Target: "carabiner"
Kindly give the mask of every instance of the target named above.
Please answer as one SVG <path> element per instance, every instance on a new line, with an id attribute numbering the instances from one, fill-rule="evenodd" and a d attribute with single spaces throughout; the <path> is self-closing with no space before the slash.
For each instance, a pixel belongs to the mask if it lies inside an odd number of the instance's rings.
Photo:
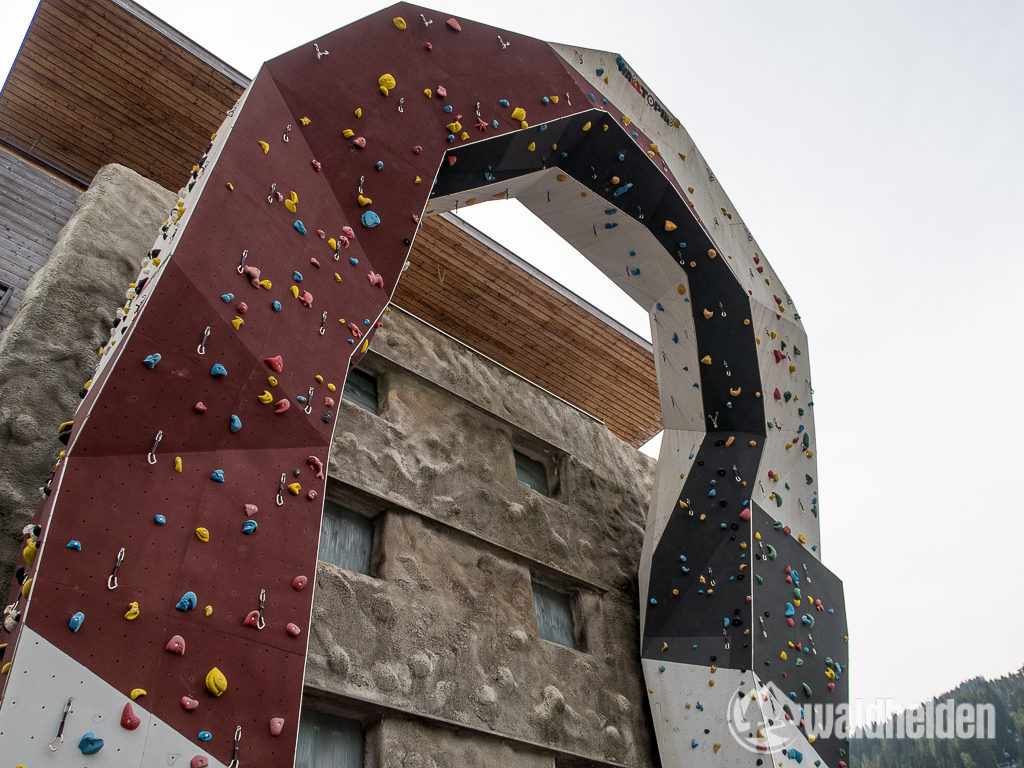
<path id="1" fill-rule="evenodd" d="M 125 549 L 123 546 L 119 551 L 115 564 L 109 577 L 108 578 L 107 586 L 109 590 L 113 590 L 117 588 L 118 584 L 117 575 L 118 571 L 122 564 L 125 556 Z"/>
<path id="2" fill-rule="evenodd" d="M 149 464 L 154 465 L 157 461 L 155 453 L 158 446 L 162 439 L 163 435 L 162 430 L 159 430 L 155 437 L 153 445 L 148 455 L 147 460 Z"/>
<path id="3" fill-rule="evenodd" d="M 56 736 L 49 742 L 48 747 L 51 752 L 57 752 L 61 747 L 63 740 L 63 733 L 65 728 L 66 722 L 72 703 L 70 696 L 65 705 Z"/>
<path id="4" fill-rule="evenodd" d="M 284 498 L 283 496 L 286 485 L 287 477 L 286 473 L 282 473 L 280 479 L 278 492 L 276 498 L 276 506 L 283 506 L 284 502 Z"/>

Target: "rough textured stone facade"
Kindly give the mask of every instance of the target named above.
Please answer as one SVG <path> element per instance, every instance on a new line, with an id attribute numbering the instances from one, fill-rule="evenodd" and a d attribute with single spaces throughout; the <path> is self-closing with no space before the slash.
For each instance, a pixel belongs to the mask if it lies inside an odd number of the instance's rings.
<path id="1" fill-rule="evenodd" d="M 306 675 L 308 705 L 359 719 L 365 724 L 366 766 L 376 768 L 446 768 L 499 765 L 526 768 L 585 765 L 653 765 L 650 723 L 638 657 L 637 568 L 654 462 L 611 435 L 604 425 L 397 308 L 389 314 L 361 368 L 377 376 L 380 399 L 379 416 L 344 401 L 331 457 L 328 498 L 375 520 L 371 576 L 320 562 Z M 41 485 L 60 449 L 54 427 L 73 414 L 80 385 L 90 374 L 116 308 L 173 199 L 168 192 L 121 167 L 107 167 L 83 196 L 45 269 L 33 281 L 19 315 L 2 339 L 2 518 L 4 535 L 0 561 L 13 564 L 20 529 L 31 516 Z M 533 595 L 534 580 L 570 595 L 578 651 L 539 638 Z M 547 467 L 553 490 L 549 498 L 516 481 L 514 449 L 538 459 Z"/>

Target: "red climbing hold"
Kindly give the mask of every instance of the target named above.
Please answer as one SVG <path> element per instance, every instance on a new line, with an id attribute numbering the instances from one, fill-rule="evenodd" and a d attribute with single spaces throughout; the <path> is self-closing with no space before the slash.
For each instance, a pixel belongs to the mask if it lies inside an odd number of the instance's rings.
<path id="1" fill-rule="evenodd" d="M 781 362 L 785 357 L 783 353 L 779 350 L 773 350 L 774 355 L 776 363 Z"/>
<path id="2" fill-rule="evenodd" d="M 194 408 L 194 412 L 201 414 L 206 412 L 207 408 L 203 402 L 200 401 L 195 403 Z"/>
<path id="3" fill-rule="evenodd" d="M 458 158 L 454 155 L 450 155 L 449 154 L 448 159 L 449 166 L 454 166 Z"/>
<path id="4" fill-rule="evenodd" d="M 367 275 L 370 285 L 372 285 L 380 288 L 384 288 L 384 284 L 382 276 L 378 274 L 371 270 Z"/>
<path id="5" fill-rule="evenodd" d="M 748 522 L 751 518 L 751 512 L 750 508 L 744 508 L 739 515 L 740 519 Z"/>
<path id="6" fill-rule="evenodd" d="M 279 355 L 273 357 L 265 358 L 265 363 L 273 370 L 279 373 L 283 371 L 283 358 Z"/>
<path id="7" fill-rule="evenodd" d="M 447 26 L 456 32 L 460 32 L 462 31 L 460 23 L 454 18 L 451 18 L 446 21 Z"/>
<path id="8" fill-rule="evenodd" d="M 141 720 L 134 712 L 131 703 L 127 702 L 123 709 L 120 723 L 123 728 L 129 730 L 135 730 L 141 724 Z"/>
<path id="9" fill-rule="evenodd" d="M 781 400 L 782 398 L 782 394 L 781 392 L 777 387 L 774 391 L 773 396 L 775 400 Z"/>

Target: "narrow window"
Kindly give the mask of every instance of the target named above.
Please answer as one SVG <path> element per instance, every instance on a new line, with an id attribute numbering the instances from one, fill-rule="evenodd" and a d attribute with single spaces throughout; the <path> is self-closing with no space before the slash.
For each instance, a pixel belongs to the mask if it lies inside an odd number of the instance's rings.
<path id="1" fill-rule="evenodd" d="M 546 496 L 550 496 L 546 470 L 544 464 L 523 454 L 518 451 L 514 451 L 514 455 L 517 478 L 521 483 Z"/>
<path id="2" fill-rule="evenodd" d="M 574 632 L 570 597 L 534 581 L 533 589 L 539 636 L 542 638 L 575 649 Z"/>
<path id="3" fill-rule="evenodd" d="M 364 760 L 364 742 L 362 725 L 357 721 L 328 715 L 303 707 L 300 718 L 294 768 L 363 768 Z"/>
<path id="4" fill-rule="evenodd" d="M 376 377 L 358 369 L 351 369 L 348 374 L 343 392 L 344 399 L 374 414 L 378 414 L 378 394 Z"/>
<path id="5" fill-rule="evenodd" d="M 319 559 L 349 570 L 369 575 L 374 533 L 374 524 L 371 519 L 331 502 L 325 502 L 319 545 Z"/>

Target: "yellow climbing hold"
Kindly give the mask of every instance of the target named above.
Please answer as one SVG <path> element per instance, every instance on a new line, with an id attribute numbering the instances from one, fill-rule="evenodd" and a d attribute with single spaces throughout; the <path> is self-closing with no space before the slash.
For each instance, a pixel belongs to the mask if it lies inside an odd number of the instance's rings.
<path id="1" fill-rule="evenodd" d="M 795 373 L 797 369 L 796 370 L 796 365 L 793 364 L 789 365 L 789 372 L 791 373 Z"/>
<path id="2" fill-rule="evenodd" d="M 314 376 L 316 383 L 323 383 L 324 379 L 323 379 L 322 375 L 318 374 Z"/>
<path id="3" fill-rule="evenodd" d="M 397 84 L 395 78 L 390 74 L 384 73 L 378 80 L 378 85 L 379 83 L 381 93 L 386 96 L 388 95 L 390 90 L 395 88 Z"/>
<path id="4" fill-rule="evenodd" d="M 213 667 L 207 674 L 205 678 L 205 686 L 208 691 L 216 697 L 220 697 L 227 689 L 227 681 L 225 675 L 217 667 Z"/>
<path id="5" fill-rule="evenodd" d="M 357 201 L 360 207 L 366 207 L 372 203 L 372 199 L 364 196 L 358 193 L 357 197 Z"/>
<path id="6" fill-rule="evenodd" d="M 335 238 L 332 237 L 327 240 L 327 243 L 332 250 L 336 251 L 338 248 L 338 244 Z"/>
<path id="7" fill-rule="evenodd" d="M 258 143 L 262 150 L 264 154 L 268 154 L 270 148 L 269 144 L 265 141 L 259 139 Z"/>
<path id="8" fill-rule="evenodd" d="M 354 115 L 357 119 L 362 117 L 363 112 L 361 108 L 362 107 L 357 107 L 354 111 Z"/>
<path id="9" fill-rule="evenodd" d="M 260 402 L 264 404 L 270 404 L 273 400 L 273 395 L 266 390 L 256 397 Z"/>
<path id="10" fill-rule="evenodd" d="M 521 107 L 516 107 L 511 114 L 512 119 L 519 121 L 522 121 L 526 119 L 526 114 L 525 110 Z"/>
<path id="11" fill-rule="evenodd" d="M 631 120 L 628 116 L 624 115 L 623 115 L 621 119 L 623 123 L 625 126 L 629 126 L 631 124 Z"/>
<path id="12" fill-rule="evenodd" d="M 712 362 L 710 355 L 705 355 L 705 356 L 701 358 L 700 362 L 706 365 L 710 365 Z"/>
<path id="13" fill-rule="evenodd" d="M 299 294 L 299 290 L 297 286 L 293 285 L 292 285 L 289 290 L 293 298 L 298 298 Z"/>
<path id="14" fill-rule="evenodd" d="M 259 286 L 267 291 L 271 290 L 272 286 L 272 282 L 268 279 L 263 280 L 259 281 Z"/>
<path id="15" fill-rule="evenodd" d="M 232 183 L 230 182 L 226 182 L 226 186 L 229 191 L 234 191 L 234 188 Z"/>
<path id="16" fill-rule="evenodd" d="M 423 91 L 424 95 L 428 98 L 432 98 L 432 90 L 428 88 Z"/>
<path id="17" fill-rule="evenodd" d="M 420 176 L 416 175 L 414 179 L 414 184 L 420 184 L 422 180 Z"/>
<path id="18" fill-rule="evenodd" d="M 729 391 L 731 396 L 736 397 L 740 395 L 743 388 L 739 387 L 735 387 L 737 388 L 730 388 Z"/>
<path id="19" fill-rule="evenodd" d="M 725 445 L 726 447 L 730 447 L 733 443 L 735 439 L 735 436 L 731 436 L 726 440 Z"/>
<path id="20" fill-rule="evenodd" d="M 343 281 L 340 275 L 336 272 L 334 274 L 335 281 L 339 283 Z"/>
<path id="21" fill-rule="evenodd" d="M 286 199 L 284 202 L 286 209 L 291 213 L 296 213 L 297 209 L 296 203 L 290 199 Z"/>
<path id="22" fill-rule="evenodd" d="M 183 471 L 182 460 L 180 456 L 176 456 L 174 462 L 174 471 L 180 473 Z"/>
<path id="23" fill-rule="evenodd" d="M 125 619 L 130 621 L 135 619 L 139 616 L 140 612 L 139 605 L 137 601 L 133 601 L 129 603 L 128 609 L 124 615 Z"/>
<path id="24" fill-rule="evenodd" d="M 208 616 L 212 615 L 213 611 L 213 607 L 210 605 L 206 605 L 204 609 L 205 616 L 209 617 Z"/>
<path id="25" fill-rule="evenodd" d="M 297 483 L 292 483 L 287 486 L 289 492 L 293 495 L 298 496 L 301 490 L 301 484 Z"/>
<path id="26" fill-rule="evenodd" d="M 705 319 L 711 319 L 714 315 L 714 313 L 706 308 L 703 311 L 703 315 Z"/>
<path id="27" fill-rule="evenodd" d="M 680 160 L 685 161 L 686 157 L 683 153 L 677 153 L 680 159 Z"/>
<path id="28" fill-rule="evenodd" d="M 535 142 L 531 142 L 528 146 L 527 149 L 532 152 L 536 150 L 536 146 Z"/>
<path id="29" fill-rule="evenodd" d="M 6 662 L 0 670 L 0 674 L 8 674 L 12 664 L 12 662 Z M 22 765 L 21 768 L 25 768 Z"/>
<path id="30" fill-rule="evenodd" d="M 446 127 L 450 133 L 459 133 L 462 129 L 462 124 L 458 121 L 454 121 L 446 125 Z"/>
<path id="31" fill-rule="evenodd" d="M 785 651 L 781 651 L 783 652 L 780 652 L 780 659 L 784 661 L 788 659 L 787 653 Z"/>
<path id="32" fill-rule="evenodd" d="M 666 651 L 669 648 L 668 643 L 663 641 L 663 643 L 661 649 L 662 652 Z"/>
<path id="33" fill-rule="evenodd" d="M 356 133 L 351 129 L 344 129 L 342 132 L 343 137 L 347 139 L 352 138 Z"/>
<path id="34" fill-rule="evenodd" d="M 236 331 L 239 330 L 242 325 L 244 325 L 244 320 L 240 316 L 236 316 L 231 322 L 232 325 Z"/>
<path id="35" fill-rule="evenodd" d="M 582 130 L 584 132 L 586 132 L 590 130 L 593 124 L 589 121 L 583 125 Z"/>
<path id="36" fill-rule="evenodd" d="M 300 120 L 301 125 L 306 126 L 310 124 L 311 123 L 311 119 L 306 116 L 302 116 Z"/>
<path id="37" fill-rule="evenodd" d="M 798 538 L 798 540 L 801 544 L 805 544 L 807 540 L 806 541 L 806 537 L 802 534 L 799 534 L 797 538 Z"/>
<path id="38" fill-rule="evenodd" d="M 210 533 L 208 529 L 204 527 L 200 526 L 195 529 L 195 534 L 198 540 L 204 543 L 208 543 L 210 539 Z"/>
<path id="39" fill-rule="evenodd" d="M 398 16 L 392 19 L 392 21 L 395 27 L 400 30 L 405 30 L 407 27 L 406 21 L 402 17 Z"/>
<path id="40" fill-rule="evenodd" d="M 31 590 L 31 586 L 33 581 L 33 577 L 27 577 L 24 582 L 21 589 L 21 594 L 23 598 L 27 598 Z"/>
<path id="41" fill-rule="evenodd" d="M 130 695 L 131 700 L 135 700 L 142 696 L 148 695 L 147 694 L 146 690 L 141 688 L 135 688 L 131 690 Z"/>
<path id="42" fill-rule="evenodd" d="M 336 386 L 332 383 L 328 383 L 327 387 L 329 391 L 333 392 L 336 391 Z"/>
<path id="43" fill-rule="evenodd" d="M 38 552 L 38 547 L 37 542 L 33 540 L 29 540 L 23 550 L 22 553 L 23 558 L 28 566 L 32 568 Z"/>
<path id="44" fill-rule="evenodd" d="M 677 229 L 677 225 L 670 220 L 666 220 L 664 227 L 665 231 L 671 232 Z"/>
<path id="45" fill-rule="evenodd" d="M 277 386 L 278 382 L 278 380 L 273 376 L 269 376 L 267 380 L 269 385 L 269 386 L 273 387 Z"/>
<path id="46" fill-rule="evenodd" d="M 681 295 L 685 295 L 687 291 L 686 286 L 680 283 L 677 287 L 677 292 Z"/>
<path id="47" fill-rule="evenodd" d="M 721 743 L 714 743 L 713 746 L 713 754 L 717 754 L 720 749 L 721 749 L 722 745 Z"/>

